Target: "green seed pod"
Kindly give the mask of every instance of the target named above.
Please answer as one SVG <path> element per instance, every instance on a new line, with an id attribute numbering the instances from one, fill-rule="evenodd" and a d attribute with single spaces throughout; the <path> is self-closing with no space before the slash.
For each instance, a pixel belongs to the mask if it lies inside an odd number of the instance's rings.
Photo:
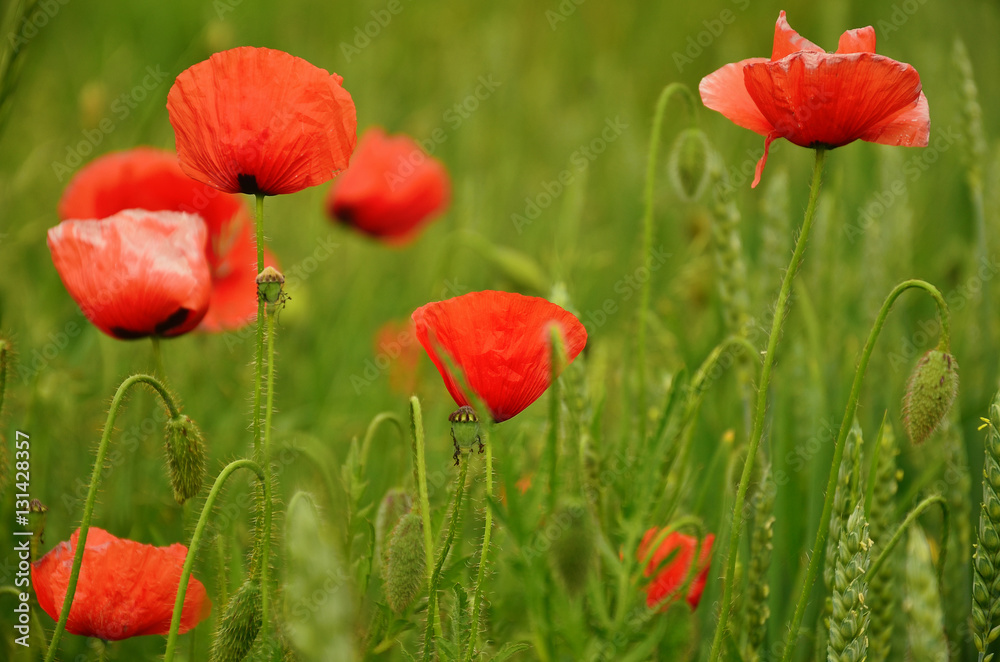
<path id="1" fill-rule="evenodd" d="M 175 499 L 180 505 L 198 493 L 203 485 L 205 470 L 205 453 L 202 433 L 194 421 L 187 416 L 182 414 L 167 421 L 166 428 L 166 452 L 170 478 Z"/>
<path id="2" fill-rule="evenodd" d="M 387 550 L 386 545 L 394 527 L 401 518 L 412 509 L 413 500 L 410 494 L 401 488 L 393 488 L 388 491 L 381 501 L 376 517 L 375 528 L 375 559 L 381 562 Z"/>
<path id="3" fill-rule="evenodd" d="M 283 296 L 283 286 L 285 279 L 282 273 L 272 267 L 268 266 L 261 271 L 256 278 L 258 297 L 266 303 L 272 305 L 280 302 Z"/>
<path id="4" fill-rule="evenodd" d="M 688 128 L 681 132 L 675 141 L 668 159 L 668 174 L 672 185 L 679 198 L 686 202 L 694 202 L 703 195 L 709 180 L 709 161 L 711 152 L 709 144 L 704 132 L 696 128 Z"/>
<path id="5" fill-rule="evenodd" d="M 252 576 L 247 578 L 238 590 L 233 594 L 219 623 L 213 644 L 211 658 L 212 662 L 241 662 L 250 652 L 262 625 L 262 596 L 259 578 Z"/>
<path id="6" fill-rule="evenodd" d="M 578 595 L 585 585 L 596 555 L 595 537 L 596 533 L 590 511 L 583 502 L 575 500 L 567 500 L 554 511 L 551 524 L 543 530 L 542 535 L 551 535 L 553 539 L 551 544 L 549 558 L 554 573 L 561 581 L 571 595 Z"/>
<path id="7" fill-rule="evenodd" d="M 426 582 L 426 560 L 424 547 L 422 519 L 417 511 L 411 511 L 401 518 L 393 529 L 386 554 L 383 572 L 386 598 L 389 605 L 396 613 L 402 613 L 418 594 Z"/>
<path id="8" fill-rule="evenodd" d="M 935 430 L 948 412 L 957 394 L 959 379 L 957 361 L 947 352 L 936 349 L 926 353 L 919 362 L 910 377 L 903 405 L 904 423 L 912 443 L 919 444 L 926 440 Z"/>

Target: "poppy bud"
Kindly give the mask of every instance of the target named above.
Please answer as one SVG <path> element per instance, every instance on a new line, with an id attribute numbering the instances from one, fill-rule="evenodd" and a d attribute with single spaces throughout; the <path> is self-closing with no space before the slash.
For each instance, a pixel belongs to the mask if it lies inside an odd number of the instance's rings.
<path id="1" fill-rule="evenodd" d="M 690 128 L 680 133 L 674 143 L 667 165 L 669 178 L 677 195 L 685 202 L 692 202 L 701 197 L 707 186 L 709 179 L 709 161 L 711 150 L 706 136 L 700 129 Z"/>
<path id="2" fill-rule="evenodd" d="M 275 304 L 279 302 L 283 295 L 283 286 L 285 279 L 282 273 L 273 267 L 269 266 L 258 274 L 256 279 L 258 296 L 268 304 Z"/>
<path id="3" fill-rule="evenodd" d="M 375 558 L 381 560 L 383 555 L 387 552 L 386 546 L 393 529 L 401 518 L 412 509 L 413 501 L 412 497 L 404 490 L 395 488 L 388 491 L 382 500 L 377 513 L 375 525 Z"/>
<path id="4" fill-rule="evenodd" d="M 583 502 L 576 500 L 569 500 L 556 509 L 551 520 L 559 534 L 553 542 L 551 547 L 550 560 L 554 573 L 562 582 L 570 594 L 577 595 L 584 587 L 595 557 L 595 532 L 590 512 Z M 550 530 L 547 526 L 546 533 Z"/>
<path id="5" fill-rule="evenodd" d="M 166 428 L 166 451 L 170 478 L 175 500 L 181 504 L 198 493 L 203 483 L 205 472 L 205 453 L 202 433 L 194 421 L 188 416 L 182 414 L 167 421 Z"/>
<path id="6" fill-rule="evenodd" d="M 938 426 L 950 409 L 957 393 L 959 383 L 958 366 L 957 361 L 947 352 L 936 349 L 928 352 L 922 357 L 909 379 L 903 405 L 904 422 L 912 443 L 919 444 L 926 440 Z"/>
<path id="7" fill-rule="evenodd" d="M 247 578 L 238 590 L 233 594 L 219 623 L 211 655 L 212 662 L 240 662 L 248 655 L 256 639 L 262 624 L 262 598 L 259 578 L 253 576 Z"/>
<path id="8" fill-rule="evenodd" d="M 383 572 L 387 602 L 394 612 L 402 613 L 416 597 L 424 583 L 426 571 L 426 562 L 423 544 L 423 527 L 420 515 L 414 510 L 403 516 L 393 529 L 388 545 Z"/>

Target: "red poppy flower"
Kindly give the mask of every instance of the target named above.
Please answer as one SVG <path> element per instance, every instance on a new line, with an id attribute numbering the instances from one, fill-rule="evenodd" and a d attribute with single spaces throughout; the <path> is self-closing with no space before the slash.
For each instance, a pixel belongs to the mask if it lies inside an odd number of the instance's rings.
<path id="1" fill-rule="evenodd" d="M 875 33 L 872 27 L 849 30 L 841 36 L 837 51 L 831 54 L 802 37 L 789 26 L 782 10 L 777 21 L 771 58 L 752 58 L 729 64 L 702 79 L 699 88 L 704 104 L 741 126 L 766 137 L 764 154 L 757 165 L 753 187 L 759 183 L 771 141 L 782 136 L 798 146 L 817 148 L 835 148 L 859 139 L 882 144 L 900 146 L 927 146 L 929 136 L 929 110 L 917 71 L 910 65 L 875 54 Z"/>
<path id="2" fill-rule="evenodd" d="M 581 352 L 587 341 L 586 329 L 575 316 L 545 299 L 498 291 L 482 291 L 424 305 L 412 314 L 418 339 L 443 377 L 447 388 L 459 406 L 471 405 L 439 354 L 439 348 L 443 349 L 454 365 L 464 373 L 466 383 L 490 409 L 494 420 L 499 423 L 515 416 L 537 399 L 550 385 L 550 353 L 549 328 L 554 324 L 558 325 L 564 338 L 567 358 L 570 362 Z"/>
<path id="3" fill-rule="evenodd" d="M 168 94 L 167 106 L 181 166 L 190 177 L 226 192 L 271 195 L 291 193 L 325 182 L 347 166 L 356 141 L 356 110 L 350 94 L 342 87 L 342 78 L 287 53 L 265 48 L 241 47 L 217 53 L 179 74 Z"/>
<path id="4" fill-rule="evenodd" d="M 66 627 L 69 633 L 112 641 L 136 636 L 168 633 L 187 548 L 179 542 L 163 548 L 118 538 L 99 528 L 91 527 L 88 532 L 79 578 Z M 40 608 L 57 621 L 65 598 L 79 534 L 78 529 L 68 542 L 60 543 L 31 566 L 32 581 Z M 191 576 L 186 591 L 179 632 L 186 633 L 210 614 L 211 602 L 202 583 Z"/>
<path id="5" fill-rule="evenodd" d="M 349 168 L 336 179 L 328 194 L 326 204 L 330 216 L 367 234 L 394 242 L 404 242 L 412 238 L 423 223 L 443 211 L 448 204 L 450 196 L 450 182 L 444 166 L 437 160 L 427 155 L 413 139 L 404 135 L 389 137 L 380 128 L 371 128 L 362 137 Z"/>
<path id="6" fill-rule="evenodd" d="M 198 216 L 177 212 L 162 211 L 126 210 L 102 220 L 66 220 L 48 231 L 48 244 L 56 268 L 66 288 L 88 319 L 107 334 L 120 339 L 132 339 L 155 335 L 168 337 L 182 334 L 196 327 L 207 311 L 211 292 L 211 276 L 205 254 L 207 235 L 204 221 Z"/>
<path id="7" fill-rule="evenodd" d="M 209 238 L 205 253 L 212 273 L 212 290 L 209 308 L 199 327 L 203 330 L 216 331 L 239 328 L 253 320 L 257 312 L 256 275 L 256 248 L 253 224 L 245 204 L 238 196 L 227 194 L 190 178 L 182 170 L 174 153 L 147 147 L 140 147 L 99 157 L 76 173 L 63 193 L 58 210 L 61 219 L 102 219 L 126 209 L 177 211 L 198 214 L 206 222 Z M 265 264 L 276 266 L 275 258 L 265 248 Z"/>
<path id="8" fill-rule="evenodd" d="M 652 609 L 658 607 L 664 611 L 678 596 L 674 593 L 681 589 L 688 577 L 698 543 L 697 538 L 676 532 L 672 532 L 666 536 L 652 556 L 644 572 L 645 577 L 656 575 L 647 588 L 647 606 Z M 687 601 L 693 611 L 697 608 L 705 586 L 709 569 L 711 552 L 715 536 L 711 534 L 707 534 L 701 544 L 697 567 L 688 587 Z M 649 552 L 648 548 L 660 531 L 654 527 L 646 532 L 638 548 L 637 557 L 640 562 L 644 561 Z"/>
<path id="9" fill-rule="evenodd" d="M 411 394 L 416 387 L 417 369 L 419 358 L 419 348 L 415 341 L 415 329 L 412 319 L 392 320 L 385 323 L 376 331 L 374 346 L 376 367 L 380 370 L 388 370 L 390 390 L 404 394 Z"/>

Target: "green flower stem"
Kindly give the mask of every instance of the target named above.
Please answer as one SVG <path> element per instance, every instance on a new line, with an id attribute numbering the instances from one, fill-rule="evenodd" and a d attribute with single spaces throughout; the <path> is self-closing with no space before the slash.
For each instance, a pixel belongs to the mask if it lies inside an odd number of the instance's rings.
<path id="1" fill-rule="evenodd" d="M 661 141 L 662 123 L 667 104 L 674 95 L 679 93 L 688 103 L 693 123 L 695 121 L 698 104 L 692 92 L 682 83 L 671 83 L 662 90 L 655 107 L 647 166 L 644 199 L 643 234 L 643 255 L 644 265 L 648 266 L 652 260 L 654 217 L 654 202 L 656 165 Z M 639 444 L 643 443 L 646 437 L 647 413 L 646 374 L 646 328 L 651 296 L 651 278 L 647 278 L 642 285 L 640 301 L 637 337 L 637 363 L 638 393 L 637 397 L 639 420 Z"/>
<path id="2" fill-rule="evenodd" d="M 720 660 L 722 642 L 728 621 L 734 585 L 736 564 L 743 524 L 743 509 L 757 451 L 763 435 L 764 420 L 767 408 L 770 376 L 793 282 L 802 259 L 815 215 L 825 159 L 826 150 L 817 148 L 808 204 L 792 257 L 783 279 L 774 311 L 774 315 L 757 391 L 757 401 L 752 430 L 749 442 L 747 457 L 737 491 L 731 524 L 720 614 L 711 649 L 710 660 Z"/>
<path id="3" fill-rule="evenodd" d="M 559 376 L 562 368 L 565 364 L 565 353 L 561 334 L 557 327 L 552 327 L 549 332 L 550 338 L 550 360 L 549 431 L 547 443 L 549 476 L 548 512 L 551 516 L 555 512 L 558 488 L 558 461 L 561 438 L 560 432 L 562 391 Z"/>
<path id="4" fill-rule="evenodd" d="M 488 503 L 493 497 L 493 461 L 492 446 L 490 438 L 490 429 L 492 421 L 483 424 L 481 428 L 481 436 L 485 449 L 486 496 L 487 504 L 485 510 L 484 532 L 470 623 L 471 630 L 468 649 L 466 655 L 467 662 L 472 662 L 475 656 L 475 647 L 479 633 L 479 616 L 481 608 L 483 595 L 483 588 L 488 558 L 492 525 L 492 508 Z"/>
<path id="5" fill-rule="evenodd" d="M 258 300 L 256 344 L 256 354 L 253 417 L 254 448 L 258 461 L 261 461 L 261 387 L 263 367 L 265 301 L 258 295 Z M 263 224 L 263 210 L 264 198 L 263 194 L 256 194 L 256 230 L 257 270 L 259 274 L 264 268 L 263 257 L 263 245 L 264 241 Z"/>
<path id="6" fill-rule="evenodd" d="M 6 380 L 8 364 L 9 350 L 9 345 L 7 341 L 3 339 L 0 339 L 0 413 L 2 413 L 6 387 Z"/>
<path id="7" fill-rule="evenodd" d="M 843 457 L 845 444 L 858 404 L 862 382 L 878 336 L 895 301 L 905 291 L 912 288 L 923 289 L 936 301 L 941 327 L 939 348 L 947 348 L 950 336 L 950 318 L 947 304 L 937 288 L 923 280 L 908 280 L 897 285 L 887 297 L 873 326 L 862 352 L 836 443 L 821 518 L 807 572 L 790 626 L 782 662 L 790 660 L 795 648 L 794 644 L 807 606 L 809 594 L 819 572 L 825 556 L 824 552 L 833 508 L 833 497 L 836 490 L 836 480 Z"/>
<path id="8" fill-rule="evenodd" d="M 410 396 L 410 411 L 413 459 L 415 479 L 417 485 L 424 539 L 425 565 L 427 576 L 428 590 L 432 590 L 432 580 L 434 564 L 434 549 L 427 482 L 425 439 L 421 405 L 417 396 Z M 434 621 L 435 632 L 440 626 L 440 616 L 434 603 L 434 611 L 429 614 L 429 620 Z"/>
<path id="9" fill-rule="evenodd" d="M 266 405 L 264 428 L 264 462 L 262 466 L 265 484 L 265 504 L 263 528 L 263 534 L 259 542 L 262 546 L 261 584 L 262 588 L 262 625 L 261 634 L 266 636 L 269 629 L 269 573 L 273 506 L 269 495 L 273 495 L 271 461 L 271 424 L 273 408 L 274 378 L 275 362 L 274 358 L 275 314 L 275 305 L 270 305 L 267 312 L 267 364 Z"/>
<path id="10" fill-rule="evenodd" d="M 76 549 L 63 604 L 57 624 L 52 636 L 45 662 L 52 662 L 58 649 L 58 643 L 64 631 L 75 594 L 88 534 L 107 452 L 116 417 L 128 390 L 136 384 L 143 384 L 152 388 L 161 398 L 170 418 L 179 416 L 179 411 L 168 391 L 156 378 L 145 374 L 138 374 L 129 377 L 119 386 L 112 401 L 105 424 L 95 460 L 80 526 Z"/>
<path id="11" fill-rule="evenodd" d="M 444 637 L 440 619 L 437 598 L 438 586 L 445 562 L 447 558 L 457 532 L 461 509 L 466 483 L 466 479 L 470 462 L 469 455 L 463 452 L 460 456 L 460 471 L 457 479 L 455 495 L 452 504 L 449 525 L 444 542 L 431 576 L 428 603 L 428 611 L 436 616 L 429 618 L 425 635 L 424 652 L 423 658 L 425 662 L 430 662 L 432 658 L 434 639 Z"/>
<path id="12" fill-rule="evenodd" d="M 405 434 L 402 422 L 398 416 L 391 412 L 382 412 L 375 416 L 370 423 L 367 429 L 361 445 L 361 471 L 364 472 L 366 468 L 374 435 L 378 428 L 384 423 L 392 423 L 396 428 L 399 434 L 401 441 L 405 442 Z"/>
<path id="13" fill-rule="evenodd" d="M 151 337 L 152 348 L 153 366 L 155 373 L 161 377 L 165 377 L 165 373 L 163 365 L 162 355 L 159 337 L 155 335 Z"/>
<path id="14" fill-rule="evenodd" d="M 239 469 L 245 468 L 253 472 L 264 487 L 264 502 L 265 518 L 270 520 L 271 504 L 271 496 L 268 483 L 264 472 L 258 464 L 248 459 L 240 459 L 232 462 L 225 467 L 217 478 L 204 504 L 188 549 L 187 555 L 183 566 L 175 602 L 164 658 L 164 662 L 172 662 L 188 583 L 201 540 L 216 499 L 229 476 Z M 262 581 L 262 603 L 266 604 L 268 589 L 267 584 Z"/>
<path id="15" fill-rule="evenodd" d="M 943 526 L 943 541 L 948 539 L 950 529 L 949 524 L 950 520 L 949 509 L 946 499 L 941 495 L 933 495 L 926 498 L 911 511 L 886 543 L 876 559 L 872 563 L 866 573 L 865 582 L 870 583 L 887 560 L 891 551 L 900 540 L 907 529 L 921 514 L 935 504 L 940 504 L 942 510 Z M 947 550 L 947 544 L 941 545 L 938 561 L 938 582 L 942 582 Z"/>

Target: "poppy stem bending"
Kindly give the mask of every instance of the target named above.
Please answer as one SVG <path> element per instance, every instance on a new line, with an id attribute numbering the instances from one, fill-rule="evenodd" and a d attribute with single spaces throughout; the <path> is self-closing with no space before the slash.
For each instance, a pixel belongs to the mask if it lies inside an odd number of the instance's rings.
<path id="1" fill-rule="evenodd" d="M 874 559 L 865 574 L 865 582 L 870 583 L 886 562 L 891 552 L 901 539 L 903 535 L 913 522 L 925 511 L 935 504 L 939 504 L 942 512 L 943 532 L 942 540 L 946 540 L 949 533 L 950 511 L 946 498 L 939 494 L 935 494 L 924 499 L 910 512 L 881 550 L 878 557 Z M 942 583 L 946 557 L 947 545 L 941 545 L 938 560 L 938 583 Z"/>
<path id="2" fill-rule="evenodd" d="M 833 497 L 836 490 L 836 482 L 844 452 L 845 443 L 854 418 L 860 396 L 861 385 L 877 338 L 896 299 L 908 289 L 917 288 L 924 290 L 936 301 L 941 329 L 938 348 L 948 348 L 950 341 L 950 313 L 944 298 L 936 287 L 922 280 L 907 280 L 896 286 L 887 297 L 873 326 L 862 352 L 836 443 L 821 517 L 812 554 L 803 586 L 797 602 L 782 660 L 787 662 L 794 651 L 798 630 L 805 612 L 809 594 L 825 559 L 825 549 L 833 507 Z"/>
<path id="3" fill-rule="evenodd" d="M 58 649 L 58 643 L 66 627 L 75 594 L 81 568 L 86 541 L 103 472 L 105 458 L 117 415 L 128 390 L 136 384 L 143 384 L 152 388 L 160 397 L 170 419 L 178 417 L 179 411 L 172 397 L 162 383 L 152 376 L 144 374 L 136 374 L 125 379 L 116 391 L 109 410 L 96 456 L 79 530 L 74 558 L 59 618 L 52 636 L 45 662 L 52 662 Z"/>
<path id="4" fill-rule="evenodd" d="M 768 401 L 768 390 L 772 368 L 793 282 L 803 257 L 815 215 L 825 159 L 826 149 L 819 148 L 816 152 L 808 204 L 792 257 L 783 279 L 775 307 L 772 325 L 758 385 L 756 407 L 746 460 L 737 491 L 731 523 L 720 612 L 709 659 L 714 661 L 720 658 L 723 637 L 726 631 L 731 604 L 737 559 L 744 516 L 743 511 L 747 492 L 752 474 L 754 461 L 763 435 L 764 422 Z"/>
<path id="5" fill-rule="evenodd" d="M 475 658 L 475 647 L 479 632 L 479 617 L 482 601 L 483 590 L 491 536 L 492 522 L 492 506 L 490 502 L 493 498 L 493 454 L 490 436 L 492 421 L 486 418 L 481 427 L 481 440 L 485 450 L 486 500 L 483 541 L 481 551 L 471 615 L 469 644 L 465 659 L 470 662 Z"/>
<path id="6" fill-rule="evenodd" d="M 269 521 L 271 514 L 271 493 L 264 472 L 258 464 L 248 459 L 240 459 L 230 463 L 220 473 L 206 499 L 189 546 L 179 583 L 163 662 L 172 662 L 189 578 L 191 574 L 202 536 L 215 502 L 226 480 L 238 469 L 245 468 L 253 472 L 264 486 L 264 505 L 265 519 Z M 262 605 L 266 605 L 267 588 L 262 579 Z"/>
<path id="7" fill-rule="evenodd" d="M 674 82 L 668 85 L 662 90 L 656 105 L 653 120 L 646 174 L 643 223 L 643 266 L 648 269 L 652 262 L 654 211 L 654 188 L 657 162 L 661 140 L 662 124 L 667 104 L 674 95 L 679 93 L 687 102 L 692 120 L 692 124 L 696 124 L 698 103 L 693 94 L 684 84 Z M 648 274 L 642 285 L 640 301 L 637 338 L 638 406 L 639 444 L 645 442 L 647 413 L 646 408 L 645 356 L 646 352 L 646 323 L 651 299 L 651 274 Z"/>
<path id="8" fill-rule="evenodd" d="M 419 506 L 423 530 L 426 576 L 429 591 L 433 589 L 432 582 L 432 573 L 434 566 L 434 554 L 427 481 L 425 439 L 421 405 L 417 396 L 410 396 L 410 412 L 414 476 L 415 482 L 418 490 Z M 428 614 L 428 619 L 434 624 L 435 632 L 440 631 L 440 617 L 437 603 L 432 601 L 433 611 Z"/>

